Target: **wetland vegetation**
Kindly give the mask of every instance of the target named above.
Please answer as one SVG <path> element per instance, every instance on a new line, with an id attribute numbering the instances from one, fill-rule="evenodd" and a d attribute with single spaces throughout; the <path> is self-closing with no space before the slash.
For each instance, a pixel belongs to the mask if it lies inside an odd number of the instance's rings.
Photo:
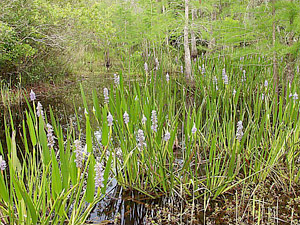
<path id="1" fill-rule="evenodd" d="M 300 0 L 207 0 L 156 0 L 109 1 L 53 0 L 2 0 L 0 11 L 0 74 L 1 78 L 0 141 L 0 224 L 245 224 L 300 224 L 300 136 L 299 103 Z"/>

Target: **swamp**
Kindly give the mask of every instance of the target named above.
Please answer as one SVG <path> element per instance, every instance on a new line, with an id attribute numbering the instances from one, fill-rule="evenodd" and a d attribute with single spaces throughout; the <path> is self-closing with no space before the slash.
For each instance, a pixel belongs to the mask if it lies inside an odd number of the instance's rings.
<path id="1" fill-rule="evenodd" d="M 0 0 L 0 225 L 53 224 L 144 225 L 179 224 L 203 225 L 226 224 L 251 225 L 300 224 L 300 68 L 300 0 Z"/>

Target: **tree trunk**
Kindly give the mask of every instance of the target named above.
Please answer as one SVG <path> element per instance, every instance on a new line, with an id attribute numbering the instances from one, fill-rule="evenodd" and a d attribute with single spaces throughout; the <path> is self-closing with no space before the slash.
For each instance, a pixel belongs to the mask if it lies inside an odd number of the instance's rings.
<path id="1" fill-rule="evenodd" d="M 196 16 L 196 11 L 194 8 L 192 11 L 192 20 L 191 35 L 191 56 L 192 58 L 196 58 L 198 54 L 197 52 L 196 39 L 194 31 L 195 27 L 194 20 Z"/>
<path id="2" fill-rule="evenodd" d="M 191 79 L 191 61 L 189 45 L 188 25 L 189 23 L 189 7 L 188 9 L 189 0 L 185 0 L 185 18 L 184 35 L 184 42 L 185 60 L 185 76 L 188 81 L 192 80 Z"/>

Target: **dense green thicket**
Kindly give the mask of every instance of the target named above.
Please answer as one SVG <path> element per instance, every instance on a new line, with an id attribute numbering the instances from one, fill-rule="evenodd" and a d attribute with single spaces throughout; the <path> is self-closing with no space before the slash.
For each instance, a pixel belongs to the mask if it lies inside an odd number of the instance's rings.
<path id="1" fill-rule="evenodd" d="M 28 80 L 54 76 L 58 74 L 65 74 L 67 70 L 73 73 L 79 73 L 89 65 L 93 65 L 97 69 L 105 65 L 110 68 L 112 66 L 119 67 L 120 65 L 129 72 L 136 72 L 142 63 L 147 62 L 151 69 L 155 67 L 155 57 L 169 71 L 179 71 L 179 66 L 184 66 L 183 30 L 186 24 L 188 28 L 192 57 L 200 57 L 202 53 L 218 56 L 228 55 L 237 61 L 242 57 L 249 55 L 255 56 L 259 55 L 266 59 L 259 62 L 261 66 L 268 66 L 271 59 L 274 59 L 272 64 L 285 63 L 286 67 L 280 78 L 292 80 L 297 67 L 300 45 L 299 39 L 300 31 L 300 8 L 299 0 L 254 1 L 250 0 L 239 1 L 235 0 L 227 0 L 221 1 L 215 0 L 203 1 L 189 0 L 188 20 L 187 24 L 184 14 L 185 8 L 184 1 L 178 0 L 172 1 L 168 0 L 152 1 L 148 0 L 130 1 L 92 1 L 60 1 L 30 0 L 14 1 L 4 0 L 1 8 L 0 25 L 0 72 L 3 78 L 16 78 L 20 75 Z M 275 67 L 273 73 L 277 74 Z"/>
<path id="2" fill-rule="evenodd" d="M 15 81 L 21 77 L 26 81 L 30 81 L 46 77 L 50 78 L 59 73 L 64 73 L 65 66 L 62 55 L 64 48 L 65 37 L 62 32 L 64 28 L 65 24 L 60 24 L 58 17 L 52 12 L 51 7 L 43 1 L 33 0 L 26 0 L 17 1 L 5 0 L 1 2 L 0 15 L 0 72 L 2 79 Z"/>

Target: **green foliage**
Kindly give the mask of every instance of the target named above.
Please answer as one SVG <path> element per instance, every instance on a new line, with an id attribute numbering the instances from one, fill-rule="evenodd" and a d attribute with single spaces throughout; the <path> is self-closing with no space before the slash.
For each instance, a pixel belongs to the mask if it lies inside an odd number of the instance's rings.
<path id="1" fill-rule="evenodd" d="M 26 82 L 43 78 L 51 79 L 52 78 L 59 73 L 63 73 L 66 68 L 62 66 L 64 58 L 57 56 L 62 53 L 64 46 L 61 40 L 63 39 L 61 33 L 63 24 L 57 25 L 59 24 L 59 20 L 52 11 L 48 3 L 44 1 L 33 0 L 25 1 L 11 1 L 5 0 L 1 2 L 0 33 L 0 72 L 2 79 L 10 79 L 14 81 L 21 76 L 22 80 Z"/>

